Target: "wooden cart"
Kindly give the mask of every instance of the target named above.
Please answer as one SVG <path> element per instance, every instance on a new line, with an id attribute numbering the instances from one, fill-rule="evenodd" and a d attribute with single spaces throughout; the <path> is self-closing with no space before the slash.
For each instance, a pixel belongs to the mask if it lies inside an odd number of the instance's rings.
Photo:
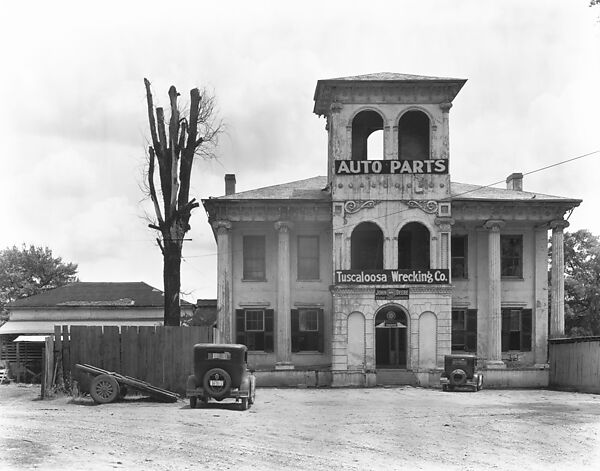
<path id="1" fill-rule="evenodd" d="M 179 399 L 178 395 L 170 391 L 156 387 L 148 383 L 141 380 L 114 372 L 110 372 L 94 366 L 86 364 L 76 364 L 75 367 L 81 371 L 93 376 L 90 385 L 89 392 L 94 401 L 101 404 L 112 402 L 125 396 L 129 387 L 144 393 L 161 402 L 175 402 Z"/>

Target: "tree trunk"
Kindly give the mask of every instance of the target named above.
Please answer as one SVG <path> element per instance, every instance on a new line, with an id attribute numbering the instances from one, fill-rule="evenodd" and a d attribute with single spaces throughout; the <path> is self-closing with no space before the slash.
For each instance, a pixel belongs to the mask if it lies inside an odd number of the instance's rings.
<path id="1" fill-rule="evenodd" d="M 165 310 L 164 323 L 165 326 L 179 326 L 181 314 L 180 311 L 180 276 L 181 254 L 181 247 L 177 243 L 170 241 L 166 241 L 164 249 L 164 267 L 163 271 L 164 291 L 164 312 Z"/>

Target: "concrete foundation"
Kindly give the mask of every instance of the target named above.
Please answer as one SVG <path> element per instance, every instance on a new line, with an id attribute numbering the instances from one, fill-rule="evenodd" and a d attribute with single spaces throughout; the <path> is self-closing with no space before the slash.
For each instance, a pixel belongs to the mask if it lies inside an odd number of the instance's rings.
<path id="1" fill-rule="evenodd" d="M 359 371 L 299 370 L 265 370 L 255 371 L 258 387 L 286 387 L 301 388 L 308 387 L 312 388 L 321 387 L 359 387 L 398 386 L 407 385 L 428 388 L 440 388 L 440 381 L 441 369 L 412 372 L 403 370 Z M 537 388 L 547 388 L 549 384 L 549 370 L 546 365 L 539 367 L 532 367 L 497 369 L 485 369 L 481 370 L 484 377 L 484 388 L 488 389 Z M 399 372 L 398 375 L 389 375 L 390 372 Z"/>

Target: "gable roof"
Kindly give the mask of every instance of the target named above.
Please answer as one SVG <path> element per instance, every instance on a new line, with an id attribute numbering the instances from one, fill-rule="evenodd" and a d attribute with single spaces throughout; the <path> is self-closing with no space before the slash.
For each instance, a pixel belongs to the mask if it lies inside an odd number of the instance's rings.
<path id="1" fill-rule="evenodd" d="M 324 191 L 327 185 L 327 176 L 318 176 L 312 178 L 266 187 L 214 198 L 214 200 L 299 200 L 321 200 L 326 201 L 330 199 L 329 193 Z M 451 196 L 453 201 L 483 200 L 481 201 L 531 201 L 556 202 L 579 204 L 581 200 L 525 191 L 510 190 L 496 187 L 451 182 Z"/>
<path id="2" fill-rule="evenodd" d="M 164 307 L 164 293 L 143 282 L 75 282 L 28 297 L 19 299 L 7 305 L 11 308 L 50 307 L 54 308 L 67 307 Z M 181 300 L 181 305 L 192 305 L 186 301 Z"/>

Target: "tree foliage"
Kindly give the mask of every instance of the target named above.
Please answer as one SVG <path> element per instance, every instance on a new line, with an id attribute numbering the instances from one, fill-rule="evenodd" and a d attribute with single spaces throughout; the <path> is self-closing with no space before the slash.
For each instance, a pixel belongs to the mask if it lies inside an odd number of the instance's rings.
<path id="1" fill-rule="evenodd" d="M 55 288 L 77 280 L 77 264 L 63 262 L 61 257 L 54 257 L 51 250 L 47 247 L 39 247 L 22 245 L 21 249 L 15 246 L 0 251 L 0 308 L 9 302 L 39 293 L 45 290 Z"/>
<path id="2" fill-rule="evenodd" d="M 160 232 L 157 241 L 163 256 L 163 274 L 165 302 L 164 324 L 174 326 L 180 325 L 180 268 L 184 238 L 190 227 L 189 222 L 191 211 L 200 205 L 195 198 L 190 198 L 190 187 L 193 162 L 195 157 L 212 157 L 222 125 L 215 118 L 215 99 L 208 93 L 195 88 L 190 91 L 190 105 L 186 116 L 180 109 L 178 103 L 179 94 L 174 86 L 170 87 L 168 94 L 170 115 L 167 119 L 163 107 L 155 107 L 149 81 L 144 78 L 151 138 L 151 144 L 148 148 L 149 159 L 148 166 L 148 191 L 154 206 L 155 221 L 148 226 Z"/>
<path id="3" fill-rule="evenodd" d="M 580 230 L 572 233 L 566 232 L 564 242 L 565 276 L 565 333 L 570 336 L 600 335 L 600 238 L 587 230 Z"/>

